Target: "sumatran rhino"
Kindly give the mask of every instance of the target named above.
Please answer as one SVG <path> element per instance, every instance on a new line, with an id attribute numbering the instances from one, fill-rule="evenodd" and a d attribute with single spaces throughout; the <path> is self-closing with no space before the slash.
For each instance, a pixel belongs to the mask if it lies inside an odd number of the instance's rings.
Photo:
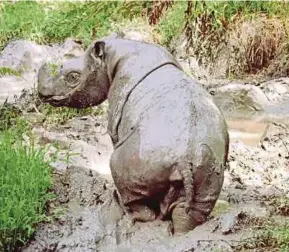
<path id="1" fill-rule="evenodd" d="M 110 160 L 111 173 L 123 206 L 127 213 L 131 214 L 133 220 L 142 221 L 151 221 L 155 219 L 172 219 L 174 233 L 183 233 L 193 229 L 198 225 L 204 222 L 213 209 L 222 188 L 224 176 L 224 171 L 227 160 L 229 140 L 226 122 L 222 114 L 203 87 L 186 74 L 176 60 L 162 47 L 147 43 L 115 37 L 102 38 L 91 44 L 82 56 L 73 59 L 53 70 L 47 63 L 43 64 L 39 71 L 38 80 L 38 91 L 41 99 L 55 106 L 64 106 L 78 108 L 84 108 L 97 105 L 108 99 L 108 131 L 114 146 L 114 151 Z"/>

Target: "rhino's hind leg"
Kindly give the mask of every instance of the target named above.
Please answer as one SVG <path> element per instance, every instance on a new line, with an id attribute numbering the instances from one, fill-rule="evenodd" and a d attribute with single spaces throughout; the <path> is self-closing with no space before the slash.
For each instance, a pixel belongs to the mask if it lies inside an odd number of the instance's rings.
<path id="1" fill-rule="evenodd" d="M 199 212 L 200 211 L 191 210 L 187 211 L 185 204 L 179 204 L 173 209 L 172 214 L 173 228 L 173 232 L 174 234 L 178 234 L 185 233 L 192 230 L 197 226 L 203 223 L 206 219 L 205 215 Z"/>
<path id="2" fill-rule="evenodd" d="M 193 188 L 194 192 L 193 194 L 194 198 L 190 205 L 188 210 L 188 202 L 186 202 L 188 199 L 187 194 L 186 196 L 187 200 L 182 200 L 182 202 L 175 205 L 172 211 L 172 218 L 174 229 L 174 233 L 182 233 L 187 232 L 206 221 L 206 219 L 213 209 L 220 193 L 223 183 L 223 175 L 224 171 L 223 168 L 223 164 L 218 164 L 210 148 L 207 145 L 203 144 L 198 149 L 197 156 L 194 169 L 193 180 L 194 185 Z M 186 195 L 188 191 L 186 188 L 186 181 L 184 181 L 184 186 Z"/>
<path id="3" fill-rule="evenodd" d="M 217 200 L 215 197 L 205 198 L 204 202 L 194 202 L 194 203 L 193 207 L 192 205 L 189 211 L 187 211 L 186 203 L 183 202 L 174 207 L 172 211 L 173 230 L 174 234 L 183 233 L 184 233 L 188 232 L 192 230 L 197 226 L 205 222 L 209 214 L 210 214 L 214 207 Z"/>

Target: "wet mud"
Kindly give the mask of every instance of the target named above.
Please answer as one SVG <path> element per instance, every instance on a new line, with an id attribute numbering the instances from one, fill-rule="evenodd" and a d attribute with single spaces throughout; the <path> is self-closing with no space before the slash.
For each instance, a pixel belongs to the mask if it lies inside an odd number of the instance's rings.
<path id="1" fill-rule="evenodd" d="M 55 163 L 54 184 L 53 191 L 57 194 L 57 199 L 49 204 L 49 211 L 56 211 L 60 212 L 59 216 L 56 215 L 51 223 L 44 223 L 40 224 L 33 239 L 22 251 L 143 251 L 217 251 L 236 251 L 244 239 L 255 236 L 249 225 L 251 219 L 258 218 L 262 220 L 270 218 L 272 209 L 263 204 L 273 198 L 286 195 L 287 189 L 284 183 L 289 179 L 288 153 L 286 154 L 286 147 L 282 141 L 289 141 L 286 125 L 280 124 L 249 121 L 236 121 L 228 120 L 231 135 L 233 130 L 241 132 L 244 136 L 231 137 L 229 162 L 230 166 L 225 175 L 225 180 L 222 192 L 214 210 L 206 222 L 187 234 L 179 236 L 172 236 L 169 231 L 171 221 L 157 221 L 146 223 L 137 222 L 133 223 L 130 217 L 124 213 L 118 202 L 118 198 L 111 178 L 105 169 L 91 169 L 95 166 L 86 167 L 80 159 L 85 159 L 87 154 L 84 148 L 84 157 L 79 156 L 73 161 L 83 166 L 66 166 Z M 105 145 L 98 145 L 107 135 L 103 134 L 105 127 L 105 117 L 74 118 L 66 125 L 58 128 L 46 129 L 46 131 L 54 130 L 44 135 L 47 142 L 51 138 L 58 142 L 62 138 L 53 138 L 53 134 L 62 134 L 66 136 L 66 145 L 70 147 L 74 144 L 67 144 L 76 141 L 74 145 L 89 144 L 98 146 L 99 163 L 108 164 L 109 155 Z M 40 143 L 43 138 L 43 132 L 35 131 Z M 78 124 L 77 135 L 71 134 L 74 124 Z M 81 123 L 89 126 L 84 126 L 85 132 L 81 130 Z M 92 131 L 94 135 L 94 140 L 89 139 Z M 255 137 L 249 137 L 243 133 L 253 135 Z M 288 174 L 283 172 L 288 168 Z"/>

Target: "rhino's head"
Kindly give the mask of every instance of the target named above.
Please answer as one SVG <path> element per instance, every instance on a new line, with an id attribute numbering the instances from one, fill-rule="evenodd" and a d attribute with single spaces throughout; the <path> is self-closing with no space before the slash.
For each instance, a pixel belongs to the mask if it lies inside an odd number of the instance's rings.
<path id="1" fill-rule="evenodd" d="M 38 74 L 38 93 L 40 98 L 43 102 L 47 102 L 54 106 L 63 106 L 77 108 L 84 108 L 100 104 L 107 98 L 109 87 L 109 83 L 106 64 L 106 59 L 104 51 L 105 43 L 99 40 L 91 45 L 82 56 L 73 59 L 60 66 L 44 63 L 41 67 Z"/>

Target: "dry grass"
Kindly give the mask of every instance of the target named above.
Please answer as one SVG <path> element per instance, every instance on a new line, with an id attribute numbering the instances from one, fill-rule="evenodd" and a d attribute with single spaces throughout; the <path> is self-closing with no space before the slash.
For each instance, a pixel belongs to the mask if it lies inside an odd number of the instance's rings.
<path id="1" fill-rule="evenodd" d="M 288 4 L 250 2 L 248 3 L 231 2 L 225 5 L 214 2 L 199 1 L 201 2 L 188 2 L 185 14 L 185 23 L 183 33 L 187 39 L 185 55 L 196 59 L 200 67 L 205 69 L 210 77 L 233 78 L 241 78 L 254 75 L 261 78 L 268 76 L 275 77 L 288 76 L 289 72 L 289 42 L 288 38 L 289 20 L 286 13 L 289 7 Z"/>
<path id="2" fill-rule="evenodd" d="M 258 74 L 267 69 L 276 57 L 283 43 L 286 33 L 285 27 L 280 19 L 274 18 L 268 18 L 264 16 L 260 16 L 259 18 L 248 21 L 241 19 L 237 21 L 229 34 L 229 44 L 230 54 L 229 73 L 238 75 L 239 73 L 252 74 Z"/>

